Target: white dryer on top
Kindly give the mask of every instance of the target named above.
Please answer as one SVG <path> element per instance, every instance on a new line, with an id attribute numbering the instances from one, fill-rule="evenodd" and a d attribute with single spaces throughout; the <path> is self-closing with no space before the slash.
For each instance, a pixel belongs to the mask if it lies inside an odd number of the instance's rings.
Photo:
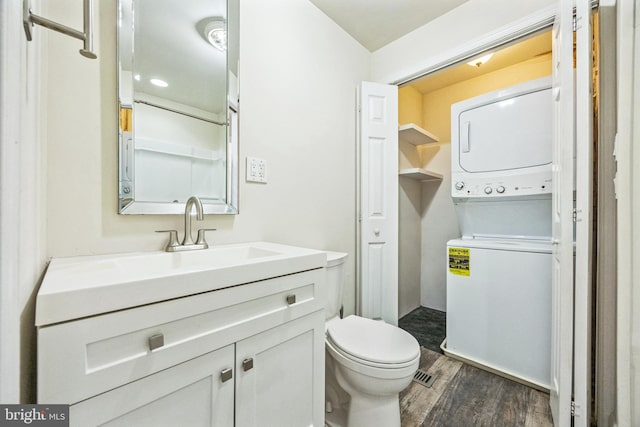
<path id="1" fill-rule="evenodd" d="M 454 104 L 451 109 L 452 193 L 453 198 L 503 198 L 513 196 L 531 196 L 551 193 L 552 131 L 553 107 L 550 76 L 482 95 Z"/>

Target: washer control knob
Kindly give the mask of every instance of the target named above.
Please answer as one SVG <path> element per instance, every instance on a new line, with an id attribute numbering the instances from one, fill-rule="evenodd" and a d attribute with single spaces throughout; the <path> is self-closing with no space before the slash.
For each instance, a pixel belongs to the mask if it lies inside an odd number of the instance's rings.
<path id="1" fill-rule="evenodd" d="M 505 187 L 503 186 L 498 186 L 496 189 L 497 192 L 501 194 L 505 192 Z"/>
<path id="2" fill-rule="evenodd" d="M 492 193 L 492 188 L 488 186 L 484 189 L 485 194 L 489 195 L 490 194 Z"/>
<path id="3" fill-rule="evenodd" d="M 455 189 L 458 190 L 462 190 L 464 187 L 464 182 L 460 181 L 459 181 L 455 183 Z"/>

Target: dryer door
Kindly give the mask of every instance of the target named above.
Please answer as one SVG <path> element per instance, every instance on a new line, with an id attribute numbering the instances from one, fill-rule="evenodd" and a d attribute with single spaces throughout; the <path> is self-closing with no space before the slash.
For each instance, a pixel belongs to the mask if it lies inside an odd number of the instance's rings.
<path id="1" fill-rule="evenodd" d="M 547 86 L 524 94 L 521 88 L 535 82 L 529 82 L 507 90 L 515 95 L 505 95 L 504 90 L 470 100 L 472 105 L 467 104 L 456 114 L 459 138 L 458 151 L 460 166 L 466 172 L 484 172 L 503 171 L 540 166 L 551 163 L 552 119 L 552 104 L 551 89 Z"/>

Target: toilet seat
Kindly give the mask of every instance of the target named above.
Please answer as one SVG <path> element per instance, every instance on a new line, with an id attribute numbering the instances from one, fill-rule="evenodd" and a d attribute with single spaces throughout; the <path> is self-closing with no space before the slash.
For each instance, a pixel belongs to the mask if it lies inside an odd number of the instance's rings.
<path id="1" fill-rule="evenodd" d="M 340 320 L 330 322 L 327 326 L 327 342 L 334 352 L 338 352 L 341 356 L 358 364 L 376 368 L 391 369 L 399 369 L 414 365 L 420 357 L 420 348 L 415 338 L 405 331 L 401 329 L 386 323 L 352 315 Z"/>

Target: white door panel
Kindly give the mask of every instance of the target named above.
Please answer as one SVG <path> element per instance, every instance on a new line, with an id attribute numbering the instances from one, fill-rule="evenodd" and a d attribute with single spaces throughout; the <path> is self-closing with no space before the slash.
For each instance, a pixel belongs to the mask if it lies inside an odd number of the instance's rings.
<path id="1" fill-rule="evenodd" d="M 576 136 L 575 154 L 576 158 L 576 198 L 575 249 L 574 332 L 574 398 L 575 406 L 574 427 L 585 427 L 590 425 L 591 387 L 591 292 L 592 214 L 592 199 L 593 125 L 592 54 L 591 1 L 579 0 L 576 5 Z"/>
<path id="2" fill-rule="evenodd" d="M 384 319 L 386 322 L 397 325 L 398 309 L 397 289 L 398 285 L 398 149 L 397 86 L 362 82 L 360 88 L 360 196 L 360 227 L 361 313 L 364 317 Z"/>
<path id="3" fill-rule="evenodd" d="M 573 12 L 575 3 L 570 0 L 559 0 L 559 12 L 554 28 L 554 54 L 553 67 L 555 115 L 554 154 L 553 238 L 554 244 L 553 261 L 551 384 L 550 402 L 555 426 L 589 426 L 591 397 L 590 360 L 591 276 L 589 263 L 591 254 L 592 154 L 592 62 L 591 2 L 587 0 L 576 0 L 576 34 L 575 71 L 574 66 Z M 575 414 L 572 425 L 572 399 L 575 405 Z"/>
<path id="4" fill-rule="evenodd" d="M 573 338 L 573 240 L 574 142 L 575 138 L 574 108 L 573 35 L 572 27 L 573 15 L 573 6 L 571 0 L 559 0 L 558 14 L 553 31 L 553 86 L 554 102 L 553 181 L 552 232 L 553 243 L 552 264 L 553 277 L 552 286 L 552 346 L 550 403 L 555 426 L 571 426 L 571 409 Z"/>

